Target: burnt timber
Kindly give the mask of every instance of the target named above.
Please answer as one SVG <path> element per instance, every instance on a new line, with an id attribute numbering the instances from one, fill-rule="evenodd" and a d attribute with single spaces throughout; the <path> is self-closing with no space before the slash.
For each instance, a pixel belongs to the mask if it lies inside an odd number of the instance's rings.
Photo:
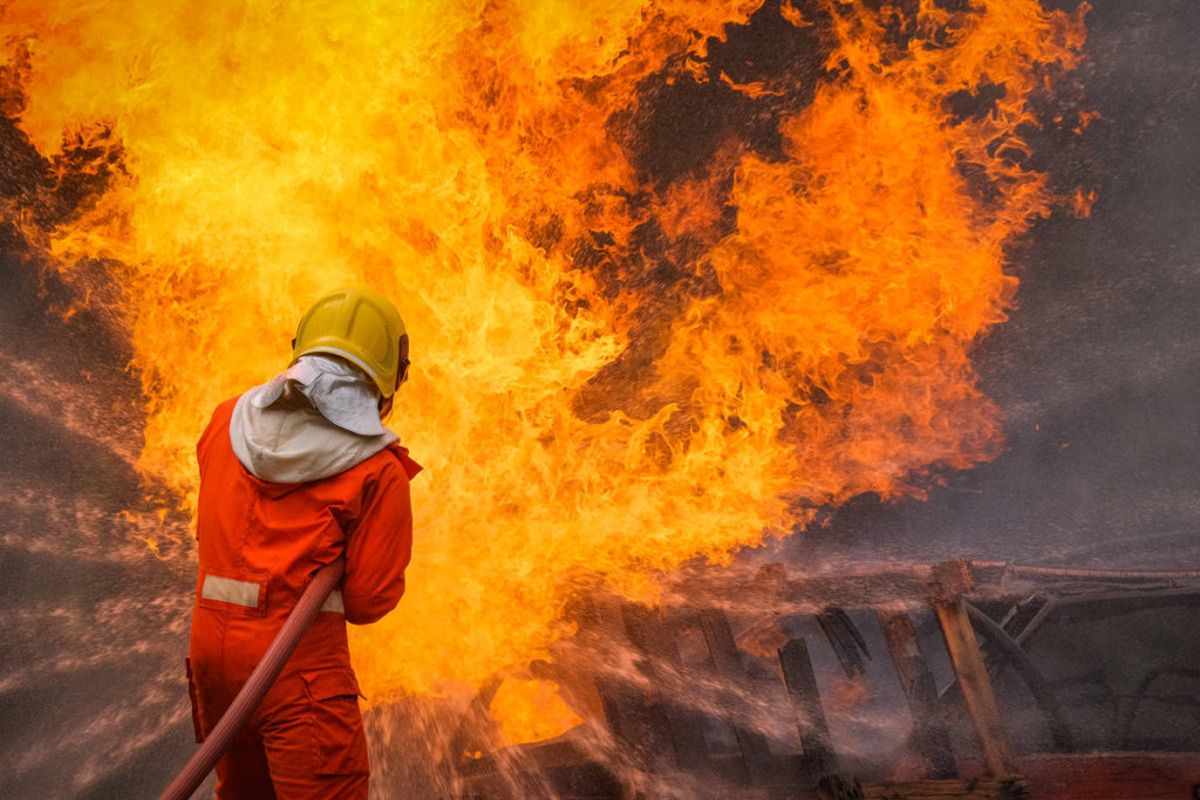
<path id="1" fill-rule="evenodd" d="M 589 724 L 601 727 L 603 746 L 574 730 L 547 742 L 492 749 L 484 742 L 456 742 L 456 751 L 464 755 L 445 764 L 460 798 L 556 797 L 600 800 L 689 796 L 721 798 L 1019 798 L 1192 797 L 1200 794 L 1200 752 L 1077 752 L 1054 694 L 1020 649 L 1049 619 L 1068 610 L 1076 618 L 1177 605 L 1200 605 L 1200 572 L 1076 570 L 961 561 L 927 565 L 888 565 L 833 574 L 793 575 L 780 563 L 763 567 L 753 579 L 710 573 L 683 582 L 660 608 L 652 609 L 607 597 L 584 600 L 577 610 L 580 648 L 600 653 L 617 638 L 637 655 L 638 680 L 623 680 L 597 666 L 536 662 L 527 674 L 556 681 L 568 692 L 598 694 L 600 713 Z M 755 698 L 760 697 L 764 676 L 748 671 L 726 613 L 746 605 L 785 614 L 809 613 L 818 623 L 849 680 L 860 674 L 868 646 L 843 609 L 874 609 L 913 721 L 908 744 L 924 778 L 863 784 L 840 772 L 806 638 L 789 636 L 776 650 L 776 673 L 799 746 L 789 753 L 755 724 Z M 1026 683 L 1042 714 L 1055 752 L 1015 755 L 992 684 L 1007 668 Z M 955 679 L 939 691 L 913 627 L 911 611 L 933 609 Z M 1152 670 L 1114 721 L 1113 751 L 1128 745 L 1130 720 L 1163 670 Z M 714 736 L 703 703 L 682 703 L 677 698 L 686 692 L 729 710 L 724 738 Z M 975 736 L 972 749 L 953 748 L 948 728 L 965 715 Z M 479 718 L 498 685 L 493 681 L 468 712 Z M 685 598 L 712 598 L 709 608 L 695 608 Z M 998 623 L 978 607 L 1002 609 Z"/>

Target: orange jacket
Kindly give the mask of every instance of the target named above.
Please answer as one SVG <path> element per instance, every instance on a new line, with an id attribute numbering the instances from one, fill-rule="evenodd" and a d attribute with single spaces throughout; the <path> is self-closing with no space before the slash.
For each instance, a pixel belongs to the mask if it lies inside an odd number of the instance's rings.
<path id="1" fill-rule="evenodd" d="M 197 525 L 199 570 L 189 652 L 198 734 L 210 728 L 239 687 L 245 682 L 318 569 L 344 554 L 347 566 L 340 592 L 333 593 L 283 671 L 279 683 L 301 674 L 327 670 L 347 693 L 359 693 L 350 665 L 345 622 L 364 624 L 376 621 L 395 607 L 405 590 L 405 569 L 410 560 L 412 519 L 408 481 L 421 469 L 400 446 L 393 444 L 338 475 L 305 483 L 268 483 L 244 470 L 230 444 L 229 425 L 235 399 L 218 406 L 197 447 L 201 479 Z"/>

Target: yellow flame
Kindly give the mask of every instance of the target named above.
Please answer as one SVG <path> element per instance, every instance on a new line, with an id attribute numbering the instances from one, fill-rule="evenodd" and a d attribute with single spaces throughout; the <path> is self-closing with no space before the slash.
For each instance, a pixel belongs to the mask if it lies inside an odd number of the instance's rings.
<path id="1" fill-rule="evenodd" d="M 583 719 L 568 707 L 560 697 L 558 685 L 551 681 L 508 679 L 501 685 L 489 706 L 490 714 L 499 721 L 499 735 L 501 744 L 515 744 L 549 739 L 581 723 Z"/>
<path id="2" fill-rule="evenodd" d="M 1004 319 L 1017 282 L 1004 272 L 1004 246 L 1049 208 L 1043 177 L 1021 165 L 1021 125 L 1050 65 L 1071 68 L 1082 40 L 1082 14 L 1045 13 L 1034 0 L 994 0 L 954 14 L 924 0 L 899 41 L 887 32 L 897 8 L 873 11 L 830 2 L 783 5 L 791 24 L 824 32 L 832 51 L 814 99 L 783 122 L 784 159 L 763 157 L 734 139 L 704 168 L 657 187 L 632 164 L 624 130 L 639 123 L 639 82 L 665 69 L 677 80 L 697 80 L 707 38 L 749 18 L 756 2 L 336 2 L 320 3 L 11 0 L 0 26 L 25 95 L 17 107 L 21 129 L 47 158 L 79 136 L 123 169 L 80 218 L 49 231 L 47 244 L 67 274 L 80 258 L 104 258 L 123 289 L 119 310 L 131 337 L 148 410 L 140 469 L 194 504 L 193 444 L 215 404 L 267 379 L 284 365 L 295 322 L 311 299 L 338 285 L 365 281 L 396 299 L 412 335 L 413 377 L 399 395 L 393 425 L 427 470 L 414 485 L 416 543 L 407 599 L 388 619 L 353 635 L 355 664 L 372 699 L 482 680 L 500 668 L 545 656 L 567 594 L 598 574 L 622 592 L 652 594 L 653 574 L 698 555 L 716 560 L 808 521 L 814 507 L 859 493 L 918 494 L 920 476 L 936 465 L 968 466 L 994 455 L 1001 439 L 994 406 L 979 394 L 968 351 L 979 336 Z M 659 225 L 667 251 L 694 280 L 682 301 L 625 277 L 641 262 L 633 232 L 648 221 Z M 1006 88 L 992 109 L 964 120 L 952 118 L 947 99 L 992 83 Z M 782 96 L 785 85 L 740 84 L 722 81 L 753 98 Z M 737 226 L 725 235 L 719 221 L 732 204 Z"/>

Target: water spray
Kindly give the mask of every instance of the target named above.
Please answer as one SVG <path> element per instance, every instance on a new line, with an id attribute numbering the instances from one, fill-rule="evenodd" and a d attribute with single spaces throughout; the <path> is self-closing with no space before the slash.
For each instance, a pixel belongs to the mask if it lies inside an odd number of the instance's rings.
<path id="1" fill-rule="evenodd" d="M 231 744 L 265 696 L 314 620 L 321 607 L 343 576 L 346 562 L 340 558 L 318 571 L 304 592 L 296 606 L 254 670 L 217 725 L 163 793 L 159 796 L 159 800 L 187 800 L 202 782 Z"/>

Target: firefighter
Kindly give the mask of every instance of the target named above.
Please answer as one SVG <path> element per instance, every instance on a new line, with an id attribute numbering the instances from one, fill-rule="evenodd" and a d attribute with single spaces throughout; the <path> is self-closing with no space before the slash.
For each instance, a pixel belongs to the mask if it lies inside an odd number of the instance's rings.
<path id="1" fill-rule="evenodd" d="M 314 573 L 341 556 L 347 560 L 342 585 L 332 593 L 268 694 L 216 769 L 218 798 L 342 799 L 367 797 L 368 759 L 356 678 L 351 666 L 346 624 L 371 624 L 393 609 L 403 594 L 411 547 L 410 480 L 420 469 L 385 425 L 395 392 L 408 376 L 408 339 L 402 319 L 388 299 L 366 288 L 351 288 L 323 297 L 300 319 L 289 367 L 274 379 L 218 406 L 196 448 L 201 476 L 197 522 L 199 568 L 187 667 L 197 741 L 214 728 L 294 607 Z"/>

